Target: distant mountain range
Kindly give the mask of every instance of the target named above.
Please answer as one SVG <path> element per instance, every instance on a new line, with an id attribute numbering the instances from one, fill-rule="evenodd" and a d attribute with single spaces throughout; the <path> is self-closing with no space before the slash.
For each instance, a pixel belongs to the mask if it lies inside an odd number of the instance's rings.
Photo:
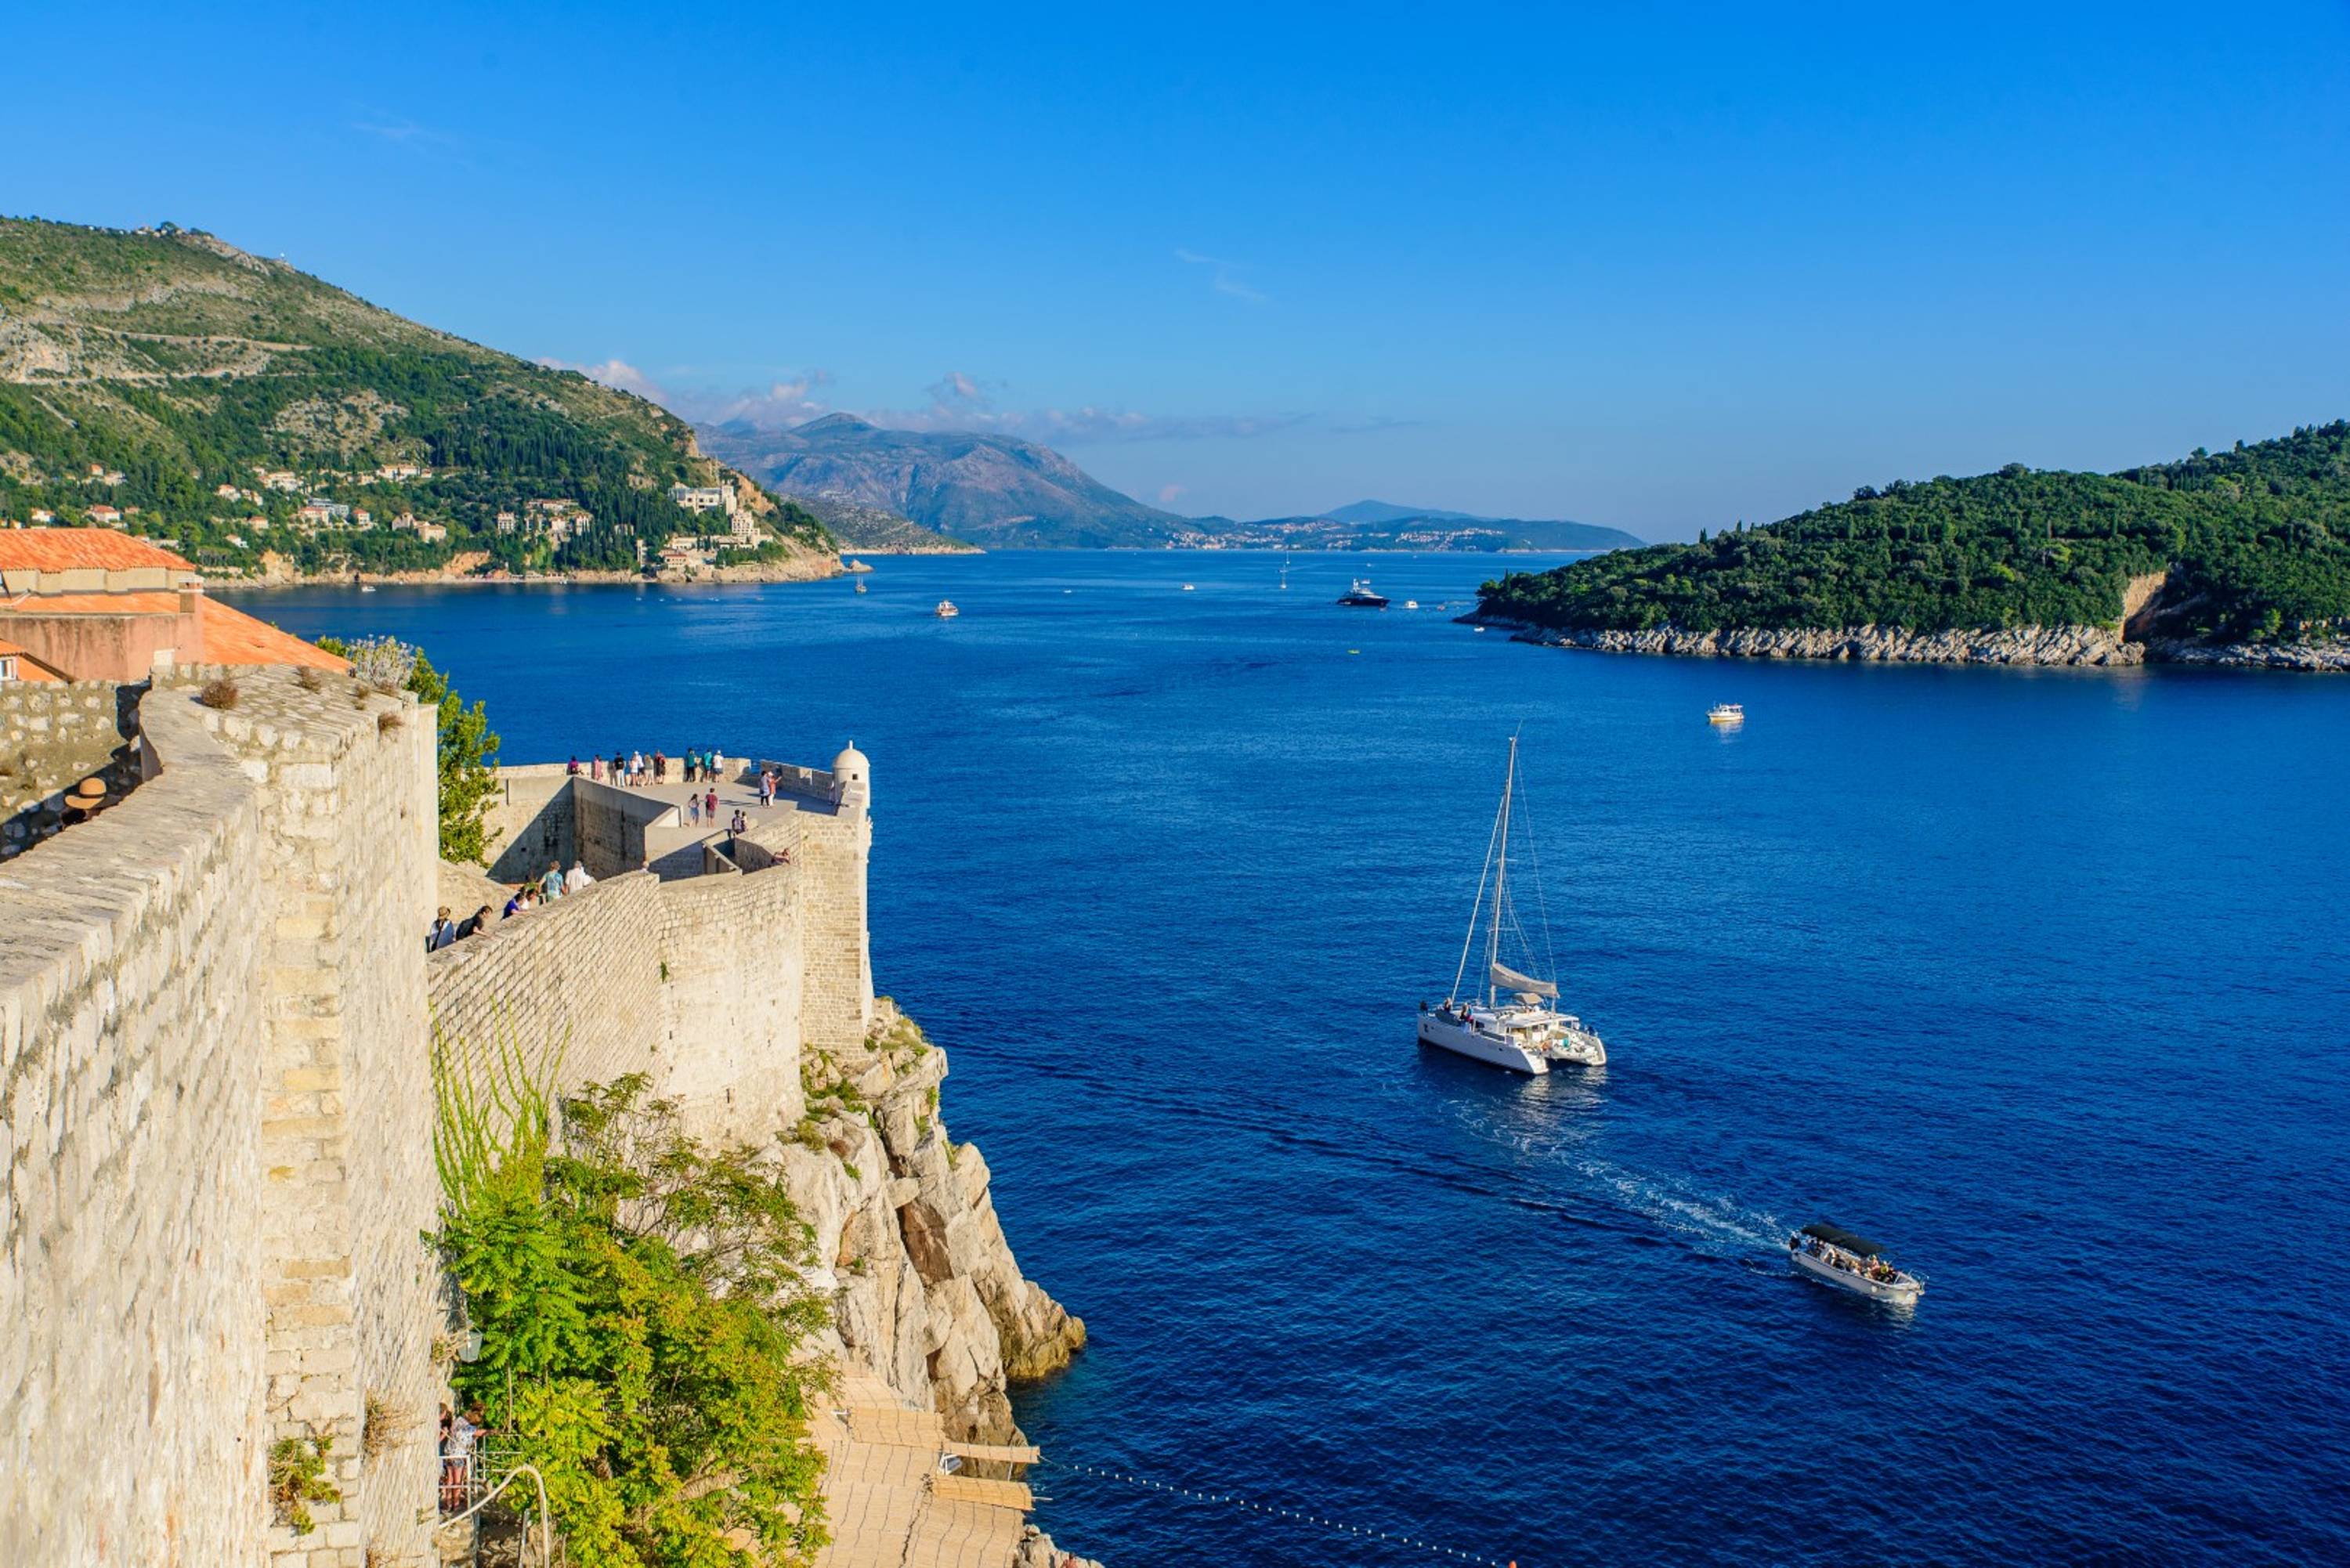
<path id="1" fill-rule="evenodd" d="M 1003 434 L 887 430 L 846 414 L 834 414 L 781 432 L 737 421 L 701 427 L 703 447 L 780 493 L 804 500 L 845 542 L 874 551 L 895 547 L 863 534 L 848 505 L 892 514 L 942 535 L 992 547 L 1067 548 L 1115 547 L 1583 551 L 1636 546 L 1643 542 L 1620 530 L 1576 522 L 1497 518 L 1367 500 L 1313 515 L 1241 521 L 1221 516 L 1187 518 L 1149 506 L 1103 484 L 1051 448 Z"/>
<path id="2" fill-rule="evenodd" d="M 899 514 L 937 532 L 990 547 L 1062 547 L 1169 546 L 1190 521 L 1144 504 L 1101 483 L 1049 447 L 993 433 L 885 430 L 847 414 L 833 414 L 784 431 L 759 430 L 739 421 L 702 428 L 707 449 L 783 493 L 799 496 L 829 494 Z"/>
<path id="3" fill-rule="evenodd" d="M 1367 499 L 1322 514 L 1243 522 L 1217 516 L 1191 520 L 1198 537 L 1178 541 L 1201 547 L 1347 550 L 1440 550 L 1490 553 L 1515 550 L 1597 551 L 1640 546 L 1644 542 L 1623 530 L 1573 521 L 1494 518 L 1456 512 L 1416 509 Z"/>

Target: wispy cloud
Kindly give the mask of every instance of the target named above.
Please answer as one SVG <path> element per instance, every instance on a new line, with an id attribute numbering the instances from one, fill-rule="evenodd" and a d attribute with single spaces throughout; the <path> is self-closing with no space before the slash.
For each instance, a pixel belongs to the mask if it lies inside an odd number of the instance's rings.
<path id="1" fill-rule="evenodd" d="M 1245 264 L 1211 256 L 1179 247 L 1174 254 L 1179 261 L 1187 265 L 1210 268 L 1211 286 L 1215 291 L 1253 304 L 1265 304 L 1270 296 L 1247 282 L 1241 275 L 1245 269 Z"/>
<path id="2" fill-rule="evenodd" d="M 1184 494 L 1188 493 L 1188 487 L 1179 483 L 1169 483 L 1159 487 L 1156 493 L 1156 498 L 1159 505 L 1170 508 Z"/>
<path id="3" fill-rule="evenodd" d="M 452 147 L 457 144 L 457 137 L 426 127 L 405 116 L 384 112 L 372 112 L 348 123 L 349 130 L 387 142 L 419 146 Z"/>
<path id="4" fill-rule="evenodd" d="M 1312 416 L 1290 413 L 1156 415 L 1120 407 L 1087 404 L 1072 407 L 1004 407 L 996 399 L 1000 384 L 952 369 L 924 389 L 927 402 L 910 408 L 844 407 L 822 395 L 836 379 L 826 369 L 794 370 L 777 377 L 764 389 L 726 392 L 669 386 L 617 356 L 595 364 L 546 357 L 536 361 L 546 368 L 574 370 L 603 384 L 643 397 L 698 424 L 741 422 L 761 431 L 785 431 L 834 412 L 848 412 L 883 428 L 926 431 L 961 431 L 1009 435 L 1047 443 L 1249 439 L 1307 423 Z"/>

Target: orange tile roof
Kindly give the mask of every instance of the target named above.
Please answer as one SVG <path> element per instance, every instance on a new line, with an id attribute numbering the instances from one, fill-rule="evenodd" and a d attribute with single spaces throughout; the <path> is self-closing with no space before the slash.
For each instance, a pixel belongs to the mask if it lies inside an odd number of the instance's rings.
<path id="1" fill-rule="evenodd" d="M 36 682 L 58 682 L 62 677 L 28 650 L 14 643 L 0 639 L 0 658 L 14 656 L 18 659 L 17 678 L 20 681 Z"/>
<path id="2" fill-rule="evenodd" d="M 106 529 L 64 528 L 0 529 L 0 570 L 36 570 L 57 572 L 77 569 L 132 570 L 155 567 L 188 572 L 198 570 L 191 562 L 150 542 Z"/>
<path id="3" fill-rule="evenodd" d="M 225 604 L 206 597 L 200 600 L 200 618 L 204 630 L 204 660 L 211 663 L 304 665 L 338 671 L 348 670 L 348 661 Z"/>
<path id="4" fill-rule="evenodd" d="M 305 665 L 338 671 L 349 669 L 348 661 L 229 606 L 201 595 L 196 601 L 203 637 L 203 662 L 226 664 L 280 664 Z M 13 610 L 31 615 L 177 615 L 181 597 L 176 589 L 146 591 L 20 596 L 0 600 L 0 625 L 5 625 L 5 612 Z"/>

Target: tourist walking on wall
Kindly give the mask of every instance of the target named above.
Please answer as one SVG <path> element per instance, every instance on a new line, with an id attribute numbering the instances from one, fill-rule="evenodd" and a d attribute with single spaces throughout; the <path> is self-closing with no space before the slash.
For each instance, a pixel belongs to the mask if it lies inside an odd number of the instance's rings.
<path id="1" fill-rule="evenodd" d="M 451 918 L 451 909 L 445 905 L 438 908 L 438 911 L 428 934 L 426 946 L 428 952 L 450 946 L 457 938 L 457 929 Z"/>
<path id="2" fill-rule="evenodd" d="M 565 880 L 563 872 L 556 862 L 550 861 L 547 869 L 539 881 L 539 891 L 545 899 L 551 900 L 561 898 L 565 891 Z"/>
<path id="3" fill-rule="evenodd" d="M 775 782 L 772 770 L 763 770 L 760 775 L 759 785 L 759 794 L 760 803 L 763 809 L 771 806 L 774 797 Z"/>
<path id="4" fill-rule="evenodd" d="M 461 940 L 478 934 L 490 921 L 493 908 L 485 903 L 464 920 L 459 923 L 456 929 L 456 938 Z"/>
<path id="5" fill-rule="evenodd" d="M 711 788 L 706 791 L 704 798 L 704 810 L 707 819 L 713 824 L 717 821 L 718 797 L 715 788 Z"/>
<path id="6" fill-rule="evenodd" d="M 584 863 L 575 859 L 575 863 L 563 879 L 566 894 L 577 893 L 597 880 L 584 869 Z"/>
<path id="7" fill-rule="evenodd" d="M 664 753 L 657 750 L 653 755 L 652 763 L 654 783 L 659 784 L 665 783 L 668 759 Z"/>
<path id="8" fill-rule="evenodd" d="M 689 793 L 686 802 L 689 826 L 699 826 L 702 819 L 702 811 L 701 797 L 698 794 Z"/>

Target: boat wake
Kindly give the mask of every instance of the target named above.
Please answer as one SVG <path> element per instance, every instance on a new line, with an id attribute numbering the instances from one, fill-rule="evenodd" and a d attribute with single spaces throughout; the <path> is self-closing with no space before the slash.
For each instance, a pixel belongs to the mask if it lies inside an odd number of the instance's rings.
<path id="1" fill-rule="evenodd" d="M 1783 1248 L 1787 1229 L 1775 1215 L 1690 1179 L 1639 1171 L 1589 1152 L 1574 1123 L 1538 1128 L 1512 1126 L 1471 1104 L 1450 1106 L 1453 1121 L 1481 1140 L 1513 1152 L 1537 1178 L 1554 1172 L 1567 1179 L 1569 1196 L 1587 1202 L 1595 1200 L 1697 1253 L 1724 1259 L 1742 1259 L 1762 1251 L 1776 1256 Z"/>

